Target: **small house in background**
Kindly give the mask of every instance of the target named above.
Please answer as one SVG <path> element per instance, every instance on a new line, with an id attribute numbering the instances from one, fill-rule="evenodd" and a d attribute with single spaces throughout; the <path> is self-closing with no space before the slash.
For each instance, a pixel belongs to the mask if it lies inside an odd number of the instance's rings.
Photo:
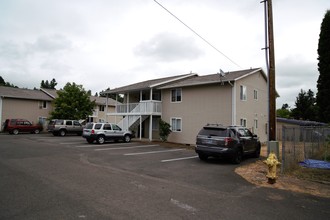
<path id="1" fill-rule="evenodd" d="M 300 128 L 305 127 L 305 128 L 309 127 L 313 128 L 314 127 L 323 127 L 328 126 L 328 124 L 320 122 L 305 120 L 290 119 L 286 118 L 281 118 L 277 117 L 276 120 L 277 140 L 281 141 L 282 139 L 282 134 L 283 128 L 284 126 L 292 128 L 297 127 L 295 128 Z"/>
<path id="2" fill-rule="evenodd" d="M 53 98 L 43 92 L 39 90 L 35 90 L 15 88 L 10 87 L 0 86 L 0 132 L 3 128 L 3 122 L 7 119 L 12 119 L 17 118 L 22 119 L 26 119 L 35 124 L 41 123 L 39 124 L 45 125 L 50 113 L 53 109 L 52 102 Z"/>
<path id="3" fill-rule="evenodd" d="M 171 125 L 172 132 L 169 136 L 168 141 L 177 143 L 190 144 L 195 144 L 195 139 L 198 132 L 202 127 L 208 123 L 217 123 L 225 125 L 243 125 L 250 129 L 257 134 L 262 142 L 267 141 L 268 102 L 267 94 L 267 78 L 262 68 L 250 69 L 224 73 L 224 72 L 213 74 L 200 76 L 194 73 L 149 80 L 106 91 L 105 94 L 124 95 L 124 103 L 115 106 L 115 112 L 108 112 L 108 115 L 123 118 L 117 122 L 124 129 L 129 129 L 135 131 L 137 137 L 142 138 L 147 138 L 150 140 L 159 139 L 159 120 L 161 119 L 167 122 Z"/>

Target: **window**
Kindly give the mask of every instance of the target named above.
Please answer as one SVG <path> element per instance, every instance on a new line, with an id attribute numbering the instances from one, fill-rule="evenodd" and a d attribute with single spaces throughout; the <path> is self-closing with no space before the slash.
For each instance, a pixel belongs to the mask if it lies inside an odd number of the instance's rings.
<path id="1" fill-rule="evenodd" d="M 154 118 L 152 121 L 152 130 L 159 130 L 159 119 L 161 118 Z"/>
<path id="2" fill-rule="evenodd" d="M 104 125 L 103 129 L 106 130 L 112 130 L 111 127 L 111 125 L 109 124 L 104 124 Z"/>
<path id="3" fill-rule="evenodd" d="M 240 119 L 240 125 L 244 127 L 246 127 L 247 121 L 246 119 Z"/>
<path id="4" fill-rule="evenodd" d="M 173 132 L 181 132 L 182 130 L 182 122 L 181 118 L 172 118 L 171 121 L 171 128 Z"/>
<path id="5" fill-rule="evenodd" d="M 71 125 L 69 126 L 73 125 L 72 121 L 66 121 L 66 125 Z"/>
<path id="6" fill-rule="evenodd" d="M 39 108 L 42 109 L 47 109 L 47 101 L 40 101 L 39 104 Z"/>
<path id="7" fill-rule="evenodd" d="M 254 100 L 258 100 L 258 91 L 256 90 L 254 90 Z"/>
<path id="8" fill-rule="evenodd" d="M 245 101 L 247 100 L 247 90 L 246 86 L 242 85 L 240 87 L 240 100 Z"/>
<path id="9" fill-rule="evenodd" d="M 121 131 L 122 129 L 118 126 L 114 124 L 111 126 L 113 126 L 113 130 Z"/>
<path id="10" fill-rule="evenodd" d="M 182 100 L 182 90 L 180 89 L 174 89 L 172 90 L 171 91 L 171 102 L 181 102 Z"/>
<path id="11" fill-rule="evenodd" d="M 99 105 L 99 111 L 104 112 L 105 108 L 105 106 L 103 105 Z"/>

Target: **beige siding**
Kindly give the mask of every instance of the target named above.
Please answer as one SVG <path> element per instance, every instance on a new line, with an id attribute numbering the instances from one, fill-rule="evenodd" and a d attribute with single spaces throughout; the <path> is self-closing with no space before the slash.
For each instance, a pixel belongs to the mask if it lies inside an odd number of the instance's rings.
<path id="1" fill-rule="evenodd" d="M 36 100 L 30 100 L 16 99 L 4 98 L 2 101 L 2 121 L 3 123 L 6 119 L 19 118 L 26 119 L 30 121 L 35 124 L 39 122 L 38 121 L 39 117 L 47 118 L 49 117 L 49 113 L 51 112 L 53 108 L 51 104 L 51 102 L 47 101 L 47 107 L 46 109 L 40 108 L 40 102 Z"/>
<path id="2" fill-rule="evenodd" d="M 257 73 L 246 77 L 236 82 L 236 124 L 240 126 L 240 119 L 246 119 L 247 123 L 247 127 L 252 131 L 259 136 L 261 142 L 267 141 L 267 137 L 266 128 L 268 120 L 268 101 L 267 84 L 266 80 L 261 73 Z M 247 90 L 247 100 L 245 101 L 240 100 L 240 86 L 242 85 L 246 86 Z M 256 101 L 254 98 L 254 90 L 256 90 L 258 94 L 258 98 Z M 258 122 L 258 128 L 255 127 L 254 122 L 256 119 Z"/>
<path id="3" fill-rule="evenodd" d="M 228 84 L 223 85 L 218 84 L 214 85 L 187 87 L 182 87 L 182 101 L 177 103 L 171 103 L 171 89 L 163 90 L 162 97 L 163 106 L 162 113 L 162 119 L 171 124 L 171 118 L 174 117 L 182 119 L 182 132 L 172 132 L 169 137 L 168 141 L 195 145 L 195 138 L 201 127 L 208 123 L 218 123 L 226 125 L 231 125 L 231 114 L 232 98 L 231 93 L 232 87 Z"/>

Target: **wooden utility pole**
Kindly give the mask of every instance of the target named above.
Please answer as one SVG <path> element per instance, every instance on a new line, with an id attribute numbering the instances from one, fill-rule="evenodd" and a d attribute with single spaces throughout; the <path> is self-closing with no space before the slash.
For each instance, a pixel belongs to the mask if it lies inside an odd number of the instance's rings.
<path id="1" fill-rule="evenodd" d="M 276 98 L 275 77 L 275 59 L 274 46 L 273 25 L 272 1 L 273 0 L 267 0 L 268 12 L 268 32 L 269 54 L 269 69 L 268 73 L 269 73 L 268 77 L 269 83 L 269 141 L 275 141 L 276 139 Z"/>

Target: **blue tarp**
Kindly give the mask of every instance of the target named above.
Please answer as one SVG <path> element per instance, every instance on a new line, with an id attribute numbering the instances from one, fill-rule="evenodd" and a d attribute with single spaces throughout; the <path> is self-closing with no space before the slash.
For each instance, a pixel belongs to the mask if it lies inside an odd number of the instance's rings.
<path id="1" fill-rule="evenodd" d="M 304 160 L 305 161 L 299 163 L 301 166 L 309 168 L 313 168 L 326 169 L 330 169 L 330 162 L 319 160 L 309 159 L 308 159 Z"/>

